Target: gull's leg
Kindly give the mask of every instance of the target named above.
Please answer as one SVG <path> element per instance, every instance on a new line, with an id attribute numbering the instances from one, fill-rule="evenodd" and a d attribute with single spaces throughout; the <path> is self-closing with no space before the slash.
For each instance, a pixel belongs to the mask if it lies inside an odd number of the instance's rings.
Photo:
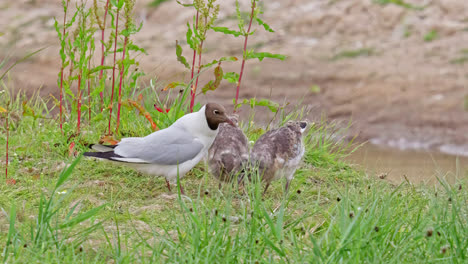
<path id="1" fill-rule="evenodd" d="M 169 192 L 171 192 L 171 189 L 169 181 L 166 179 L 165 178 L 166 184 L 167 189 L 168 187 Z"/>
<path id="2" fill-rule="evenodd" d="M 267 182 L 264 190 L 263 194 L 264 196 L 267 190 L 270 185 L 270 182 Z"/>
<path id="3" fill-rule="evenodd" d="M 287 194 L 289 189 L 290 185 L 291 182 L 294 177 L 295 169 L 291 171 L 286 179 L 287 181 L 286 180 L 285 190 L 285 194 Z"/>
<path id="4" fill-rule="evenodd" d="M 285 187 L 285 194 L 289 193 L 288 192 L 291 180 L 289 179 L 287 179 Z"/>

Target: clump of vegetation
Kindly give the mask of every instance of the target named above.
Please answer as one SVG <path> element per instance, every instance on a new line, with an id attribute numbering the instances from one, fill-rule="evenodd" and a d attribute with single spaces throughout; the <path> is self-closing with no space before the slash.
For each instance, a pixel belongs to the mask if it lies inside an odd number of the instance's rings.
<path id="1" fill-rule="evenodd" d="M 430 42 L 438 38 L 439 38 L 439 36 L 437 30 L 434 29 L 434 30 L 429 31 L 428 33 L 424 35 L 424 41 L 429 42 Z"/>
<path id="2" fill-rule="evenodd" d="M 333 56 L 332 60 L 338 60 L 348 58 L 364 57 L 371 56 L 376 54 L 375 50 L 372 48 L 360 48 L 362 49 L 352 50 L 345 50 L 340 52 Z"/>
<path id="3" fill-rule="evenodd" d="M 251 31 L 253 20 L 269 32 L 275 32 L 271 27 L 258 17 L 261 12 L 260 8 L 257 4 L 258 0 L 252 0 L 248 26 L 246 25 L 241 13 L 239 2 L 236 0 L 236 11 L 239 30 L 232 30 L 225 27 L 221 27 L 215 26 L 219 10 L 219 5 L 215 5 L 215 0 L 208 0 L 206 3 L 202 0 L 198 0 L 190 4 L 182 4 L 182 5 L 195 8 L 196 14 L 193 19 L 193 25 L 187 24 L 188 29 L 186 35 L 186 39 L 187 43 L 193 51 L 193 56 L 192 65 L 190 66 L 186 58 L 182 56 L 182 48 L 176 41 L 176 50 L 177 60 L 183 64 L 186 68 L 191 70 L 191 80 L 189 85 L 183 82 L 174 82 L 169 84 L 164 90 L 171 88 L 191 86 L 191 90 L 190 111 L 193 111 L 198 84 L 198 80 L 201 72 L 213 66 L 217 65 L 214 71 L 215 80 L 208 82 L 202 89 L 202 93 L 216 90 L 219 86 L 223 78 L 224 79 L 236 85 L 236 94 L 234 100 L 235 109 L 243 105 L 238 102 L 240 87 L 245 65 L 245 61 L 251 59 L 257 59 L 261 61 L 265 58 L 272 58 L 284 60 L 287 56 L 279 54 L 274 54 L 267 52 L 257 52 L 247 49 L 248 36 L 254 34 Z M 203 45 L 206 41 L 209 30 L 237 37 L 241 36 L 244 37 L 244 41 L 241 67 L 240 68 L 240 73 L 232 72 L 228 72 L 224 73 L 221 67 L 222 61 L 238 61 L 237 57 L 223 57 L 206 64 L 202 64 L 202 59 Z M 198 69 L 195 71 L 195 63 L 198 53 Z"/>

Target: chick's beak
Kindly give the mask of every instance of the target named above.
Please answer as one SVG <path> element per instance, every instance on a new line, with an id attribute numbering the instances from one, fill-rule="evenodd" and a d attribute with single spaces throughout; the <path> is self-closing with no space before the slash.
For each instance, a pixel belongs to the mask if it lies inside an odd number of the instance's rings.
<path id="1" fill-rule="evenodd" d="M 232 120 L 226 116 L 226 123 L 230 124 L 232 126 L 236 127 L 236 126 Z"/>

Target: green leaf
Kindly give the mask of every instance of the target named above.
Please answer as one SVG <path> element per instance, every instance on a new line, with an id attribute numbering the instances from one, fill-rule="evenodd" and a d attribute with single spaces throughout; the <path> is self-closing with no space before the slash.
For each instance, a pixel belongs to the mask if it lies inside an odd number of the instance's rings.
<path id="1" fill-rule="evenodd" d="M 102 70 L 108 70 L 113 69 L 113 66 L 109 66 L 103 65 L 102 66 L 98 66 L 94 68 L 90 69 L 88 73 L 89 75 Z"/>
<path id="2" fill-rule="evenodd" d="M 122 8 L 124 4 L 124 0 L 110 0 L 111 4 L 119 9 L 121 9 Z"/>
<path id="3" fill-rule="evenodd" d="M 173 82 L 169 83 L 166 87 L 161 90 L 163 91 L 167 91 L 165 90 L 171 89 L 182 86 L 187 86 L 187 84 L 182 82 Z"/>
<path id="4" fill-rule="evenodd" d="M 256 18 L 257 21 L 259 25 L 263 26 L 265 30 L 271 32 L 275 32 L 271 27 L 259 18 Z"/>
<path id="5" fill-rule="evenodd" d="M 16 215 L 16 206 L 13 202 L 10 209 L 9 232 L 8 230 L 7 241 L 7 248 L 12 242 L 13 237 L 16 235 L 15 227 Z"/>
<path id="6" fill-rule="evenodd" d="M 190 7 L 195 5 L 192 4 L 186 4 L 179 2 L 181 1 L 176 0 L 176 2 L 180 5 L 184 6 L 185 7 Z"/>
<path id="7" fill-rule="evenodd" d="M 176 51 L 177 61 L 181 62 L 187 69 L 190 69 L 190 65 L 188 64 L 187 59 L 183 56 L 182 55 L 182 47 L 179 45 L 177 39 L 176 41 Z"/>
<path id="8" fill-rule="evenodd" d="M 286 58 L 286 56 L 281 54 L 274 54 L 267 52 L 247 52 L 246 59 L 255 59 L 255 58 L 261 61 L 265 58 L 273 58 L 283 60 L 287 59 Z"/>
<path id="9" fill-rule="evenodd" d="M 239 74 L 235 72 L 226 72 L 223 77 L 223 79 L 227 80 L 230 84 L 231 83 L 237 84 L 237 83 L 239 79 Z"/>
<path id="10" fill-rule="evenodd" d="M 86 212 L 87 213 L 79 214 L 79 215 L 60 225 L 59 228 L 65 228 L 74 226 L 96 215 L 101 210 L 107 205 L 105 204 L 104 204 L 100 206 L 92 209 Z"/>
<path id="11" fill-rule="evenodd" d="M 190 47 L 190 48 L 194 50 L 195 48 L 194 41 L 192 39 L 193 32 L 191 28 L 189 23 L 187 21 L 187 29 L 186 36 L 186 40 Z"/>
<path id="12" fill-rule="evenodd" d="M 268 108 L 274 113 L 275 113 L 280 109 L 280 105 L 278 103 L 265 99 L 257 100 L 256 98 L 252 98 L 249 100 L 250 99 L 245 99 L 235 107 L 237 108 L 241 107 L 240 106 L 249 104 L 252 109 L 256 108 L 254 107 L 257 106 L 264 106 Z"/>
<path id="13" fill-rule="evenodd" d="M 28 59 L 38 53 L 47 48 L 48 47 L 44 47 L 42 48 L 37 50 L 26 55 L 20 59 L 18 60 L 14 63 L 8 68 L 6 70 L 0 77 L 0 80 L 2 80 L 7 73 L 14 67 L 19 63 L 20 63 Z"/>
<path id="14" fill-rule="evenodd" d="M 207 83 L 202 89 L 202 93 L 205 94 L 206 94 L 207 91 L 212 91 L 216 90 L 219 86 L 223 78 L 223 71 L 220 65 L 218 65 L 214 71 L 215 79 L 213 82 L 212 80 Z"/>
<path id="15" fill-rule="evenodd" d="M 219 32 L 230 35 L 234 35 L 236 37 L 242 36 L 243 34 L 241 32 L 233 30 L 231 30 L 226 27 L 212 27 L 212 28 L 215 32 Z"/>
<path id="16" fill-rule="evenodd" d="M 219 62 L 226 61 L 236 61 L 238 60 L 237 57 L 230 56 L 232 57 L 222 57 L 218 60 L 214 60 L 211 62 L 207 64 L 201 66 L 201 69 L 211 67 L 211 66 L 219 63 Z"/>
<path id="17" fill-rule="evenodd" d="M 238 0 L 236 0 L 236 12 L 238 23 L 238 27 L 240 31 L 241 32 L 245 32 L 244 25 L 245 24 L 243 19 L 242 16 L 240 9 L 240 5 Z"/>
<path id="18" fill-rule="evenodd" d="M 58 180 L 56 184 L 54 192 L 59 187 L 69 178 L 75 167 L 79 162 L 80 161 L 82 156 L 80 155 L 79 157 L 75 159 L 71 165 L 64 169 L 60 175 Z"/>
<path id="19" fill-rule="evenodd" d="M 138 46 L 132 43 L 129 43 L 127 46 L 127 50 L 138 51 L 146 55 L 148 55 L 148 54 L 145 49 Z"/>

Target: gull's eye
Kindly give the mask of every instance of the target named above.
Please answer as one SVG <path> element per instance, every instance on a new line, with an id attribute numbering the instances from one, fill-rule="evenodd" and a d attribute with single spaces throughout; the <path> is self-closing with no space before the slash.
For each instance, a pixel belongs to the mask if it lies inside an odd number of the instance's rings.
<path id="1" fill-rule="evenodd" d="M 220 114 L 219 110 L 215 110 L 212 112 L 216 115 Z"/>

